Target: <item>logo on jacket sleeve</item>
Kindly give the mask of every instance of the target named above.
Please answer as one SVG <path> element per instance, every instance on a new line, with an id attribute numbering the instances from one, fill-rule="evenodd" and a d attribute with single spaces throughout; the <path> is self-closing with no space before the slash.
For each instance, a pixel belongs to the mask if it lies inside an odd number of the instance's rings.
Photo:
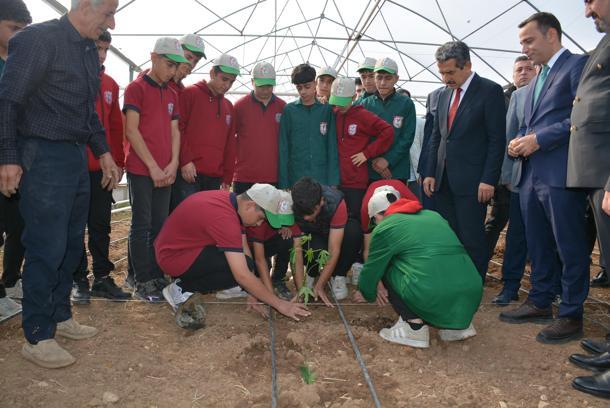
<path id="1" fill-rule="evenodd" d="M 403 116 L 394 116 L 393 122 L 393 126 L 396 128 L 401 128 L 403 124 Z"/>
<path id="2" fill-rule="evenodd" d="M 276 122 L 279 123 L 280 123 L 281 119 L 282 113 L 276 113 L 275 118 Z"/>
<path id="3" fill-rule="evenodd" d="M 231 115 L 229 114 L 227 114 L 225 118 L 227 126 L 230 126 L 231 122 Z"/>
<path id="4" fill-rule="evenodd" d="M 105 91 L 104 94 L 104 98 L 105 102 L 109 105 L 112 104 L 112 99 L 113 95 L 112 91 Z"/>
<path id="5" fill-rule="evenodd" d="M 320 122 L 320 133 L 325 136 L 327 133 L 327 122 Z"/>
<path id="6" fill-rule="evenodd" d="M 351 137 L 352 136 L 356 135 L 357 131 L 357 124 L 350 124 L 348 127 L 348 133 Z"/>
<path id="7" fill-rule="evenodd" d="M 168 112 L 171 116 L 173 114 L 174 106 L 174 104 L 172 103 L 168 103 L 167 108 L 168 108 Z"/>

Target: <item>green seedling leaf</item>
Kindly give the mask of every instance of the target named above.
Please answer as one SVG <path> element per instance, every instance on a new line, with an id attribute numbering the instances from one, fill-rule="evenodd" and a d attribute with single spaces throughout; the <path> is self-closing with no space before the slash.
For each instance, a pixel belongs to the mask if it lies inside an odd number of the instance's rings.
<path id="1" fill-rule="evenodd" d="M 310 297 L 314 298 L 314 293 L 312 289 L 304 285 L 299 289 L 298 294 L 298 296 L 303 298 L 304 305 L 307 306 Z"/>
<path id="2" fill-rule="evenodd" d="M 328 261 L 330 254 L 327 250 L 320 250 L 318 255 L 317 262 L 319 266 L 320 270 L 322 270 Z"/>
<path id="3" fill-rule="evenodd" d="M 314 251 L 311 247 L 307 249 L 305 253 L 305 257 L 307 264 L 308 264 L 312 263 L 315 253 L 314 255 Z"/>
<path id="4" fill-rule="evenodd" d="M 317 375 L 316 375 L 310 367 L 305 363 L 303 363 L 299 368 L 301 377 L 306 384 L 313 384 L 316 380 Z"/>

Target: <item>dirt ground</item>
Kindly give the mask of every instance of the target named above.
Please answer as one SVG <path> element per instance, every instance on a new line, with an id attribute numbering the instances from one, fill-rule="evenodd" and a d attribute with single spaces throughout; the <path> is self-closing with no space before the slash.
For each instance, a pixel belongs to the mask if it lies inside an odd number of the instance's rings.
<path id="1" fill-rule="evenodd" d="M 74 306 L 74 315 L 80 322 L 96 326 L 101 331 L 95 338 L 83 341 L 59 340 L 79 361 L 67 369 L 49 370 L 39 368 L 21 358 L 19 351 L 23 342 L 19 316 L 0 325 L 0 407 L 91 407 L 111 405 L 122 407 L 267 407 L 271 405 L 271 362 L 269 322 L 256 314 L 245 312 L 245 305 L 219 302 L 212 296 L 207 296 L 207 328 L 194 332 L 186 332 L 175 325 L 168 304 L 118 303 L 99 300 L 87 306 Z M 581 351 L 578 342 L 555 346 L 541 345 L 534 338 L 541 325 L 506 325 L 497 319 L 500 308 L 489 303 L 501 286 L 491 278 L 487 284 L 483 302 L 474 320 L 477 336 L 464 342 L 446 343 L 439 340 L 436 329 L 431 330 L 431 347 L 425 351 L 386 343 L 376 334 L 381 328 L 392 325 L 396 318 L 390 307 L 344 305 L 344 310 L 383 407 L 608 407 L 608 402 L 573 390 L 570 385 L 572 377 L 588 374 L 566 361 L 569 354 Z M 311 317 L 297 324 L 274 313 L 279 403 L 282 408 L 315 407 L 373 407 L 372 399 L 336 309 L 313 305 Z M 587 304 L 587 317 L 610 326 L 607 308 Z M 298 368 L 307 363 L 316 375 L 315 384 L 307 385 L 302 380 Z M 111 259 L 119 260 L 126 256 L 126 242 L 122 240 L 112 244 Z M 586 321 L 586 336 L 601 336 L 606 333 L 598 323 Z M 113 239 L 125 238 L 129 223 L 120 222 L 113 225 Z M 127 263 L 121 259 L 114 274 L 118 281 L 123 281 Z M 592 290 L 592 296 L 608 301 L 610 289 Z M 492 265 L 491 272 L 499 277 L 499 267 Z M 495 261 L 501 261 L 501 251 Z"/>

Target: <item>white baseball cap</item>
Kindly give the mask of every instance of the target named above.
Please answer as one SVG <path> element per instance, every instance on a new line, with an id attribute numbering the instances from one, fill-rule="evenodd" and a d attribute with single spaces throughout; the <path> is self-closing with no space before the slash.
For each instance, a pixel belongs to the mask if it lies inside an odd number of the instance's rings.
<path id="1" fill-rule="evenodd" d="M 159 37 L 156 41 L 153 51 L 154 53 L 162 56 L 176 62 L 183 63 L 189 63 L 189 61 L 185 58 L 183 49 L 180 43 L 177 39 L 170 37 Z"/>
<path id="2" fill-rule="evenodd" d="M 183 47 L 191 51 L 191 52 L 201 54 L 203 58 L 207 58 L 205 54 L 205 47 L 203 39 L 199 35 L 193 34 L 187 34 L 180 38 L 180 42 Z"/>
<path id="3" fill-rule="evenodd" d="M 274 67 L 270 63 L 266 62 L 258 62 L 254 67 L 252 71 L 252 75 L 254 82 L 256 86 L 262 86 L 269 85 L 276 86 L 276 73 Z"/>
<path id="4" fill-rule="evenodd" d="M 343 77 L 339 77 L 332 83 L 331 90 L 331 95 L 329 99 L 329 104 L 344 107 L 348 105 L 352 100 L 356 92 L 356 88 L 355 81 L 352 79 Z"/>
<path id="5" fill-rule="evenodd" d="M 289 226 L 294 224 L 294 219 L 292 207 L 293 203 L 292 198 L 290 193 L 280 190 L 269 184 L 256 183 L 245 193 L 258 205 L 264 210 L 267 219 L 270 225 L 274 228 L 280 228 L 283 226 Z"/>
<path id="6" fill-rule="evenodd" d="M 373 194 L 370 199 L 367 206 L 368 210 L 369 218 L 373 217 L 377 214 L 386 210 L 391 204 L 388 198 L 389 193 L 393 195 L 398 199 L 401 197 L 400 193 L 393 187 L 389 185 L 384 185 L 375 189 Z"/>
<path id="7" fill-rule="evenodd" d="M 333 68 L 329 66 L 328 66 L 320 68 L 317 72 L 316 79 L 320 77 L 321 76 L 326 75 L 330 76 L 334 78 L 337 78 L 338 75 L 336 70 Z"/>
<path id="8" fill-rule="evenodd" d="M 365 57 L 364 61 L 363 61 L 358 65 L 357 72 L 359 72 L 362 70 L 367 70 L 372 71 L 375 69 L 376 61 L 374 58 L 370 57 Z"/>
<path id="9" fill-rule="evenodd" d="M 387 73 L 394 74 L 398 74 L 398 67 L 396 62 L 390 58 L 386 57 L 385 58 L 381 58 L 376 61 L 374 69 L 375 72 L 382 71 L 389 72 Z"/>
<path id="10" fill-rule="evenodd" d="M 216 58 L 213 63 L 213 67 L 219 67 L 221 71 L 230 74 L 236 75 L 240 75 L 240 71 L 239 64 L 236 58 L 228 54 L 222 54 Z"/>

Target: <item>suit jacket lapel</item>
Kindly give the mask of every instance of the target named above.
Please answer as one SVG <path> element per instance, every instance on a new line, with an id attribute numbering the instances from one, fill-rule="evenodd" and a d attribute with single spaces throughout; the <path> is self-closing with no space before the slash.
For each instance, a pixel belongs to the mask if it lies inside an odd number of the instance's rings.
<path id="1" fill-rule="evenodd" d="M 546 93 L 552 84 L 558 72 L 560 71 L 561 67 L 565 62 L 572 54 L 569 50 L 565 50 L 560 56 L 557 60 L 552 68 L 549 72 L 545 82 L 543 86 L 535 106 L 533 110 L 532 114 L 535 113 Z"/>
<path id="2" fill-rule="evenodd" d="M 458 107 L 454 121 L 454 124 L 458 123 L 462 114 L 469 106 L 471 102 L 476 96 L 477 92 L 480 82 L 480 77 L 475 73 L 473 78 L 466 91 Z"/>

